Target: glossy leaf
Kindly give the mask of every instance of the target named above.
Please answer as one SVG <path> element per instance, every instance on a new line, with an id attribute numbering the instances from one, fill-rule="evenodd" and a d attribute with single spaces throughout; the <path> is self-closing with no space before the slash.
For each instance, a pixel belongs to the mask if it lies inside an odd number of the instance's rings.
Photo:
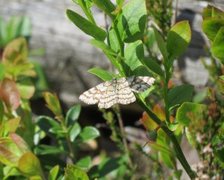
<path id="1" fill-rule="evenodd" d="M 97 138 L 97 136 L 98 138 L 100 134 L 99 132 L 96 128 L 89 126 L 88 126 L 84 128 L 80 134 L 80 136 L 82 140 L 82 141 L 86 141 Z"/>
<path id="2" fill-rule="evenodd" d="M 168 102 L 169 108 L 171 108 L 177 105 L 179 105 L 186 101 L 190 101 L 192 100 L 193 92 L 194 89 L 192 85 L 180 85 L 182 86 L 177 86 L 173 88 L 170 91 L 169 89 L 168 96 Z"/>
<path id="3" fill-rule="evenodd" d="M 88 70 L 88 72 L 95 75 L 104 81 L 109 81 L 113 79 L 114 75 L 114 74 L 103 69 L 99 68 L 95 67 L 97 68 L 92 68 Z"/>
<path id="4" fill-rule="evenodd" d="M 75 105 L 69 109 L 66 115 L 66 117 L 65 121 L 68 127 L 69 126 L 73 124 L 78 120 L 81 110 L 81 106 L 79 105 Z"/>
<path id="5" fill-rule="evenodd" d="M 69 131 L 69 134 L 71 142 L 73 142 L 80 133 L 81 132 L 81 128 L 79 124 L 77 123 L 73 124 L 73 125 Z"/>
<path id="6" fill-rule="evenodd" d="M 86 172 L 82 170 L 76 166 L 72 165 L 67 165 L 67 167 L 65 169 L 65 180 L 89 180 L 89 178 Z"/>
<path id="7" fill-rule="evenodd" d="M 139 1 L 134 0 L 130 0 L 124 5 L 122 9 L 122 13 L 118 19 L 118 24 L 119 30 L 123 41 L 124 40 L 126 42 L 133 42 L 142 38 L 144 33 L 146 22 L 146 12 L 145 1 L 143 0 L 137 0 Z"/>
<path id="8" fill-rule="evenodd" d="M 172 65 L 172 61 L 179 56 L 185 51 L 187 47 L 190 42 L 191 38 L 191 31 L 190 26 L 188 21 L 180 21 L 173 26 L 168 33 L 167 38 L 167 44 L 166 48 L 168 52 L 169 60 L 169 62 L 165 62 L 168 66 Z"/>
<path id="9" fill-rule="evenodd" d="M 93 37 L 98 40 L 103 41 L 106 37 L 106 33 L 105 31 L 94 24 L 93 24 L 89 21 L 81 16 L 75 12 L 71 10 L 68 9 L 66 12 L 67 15 L 70 20 L 79 28 L 85 33 Z"/>

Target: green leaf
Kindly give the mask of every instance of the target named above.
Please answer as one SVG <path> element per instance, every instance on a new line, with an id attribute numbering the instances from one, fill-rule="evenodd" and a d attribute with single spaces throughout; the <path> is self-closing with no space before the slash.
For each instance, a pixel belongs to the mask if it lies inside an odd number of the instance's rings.
<path id="1" fill-rule="evenodd" d="M 8 65 L 9 64 L 17 65 L 25 63 L 29 62 L 28 61 L 27 56 L 28 58 L 28 49 L 26 40 L 23 38 L 18 38 L 12 41 L 8 44 L 7 45 L 4 50 L 2 57 L 2 62 Z"/>
<path id="2" fill-rule="evenodd" d="M 45 91 L 49 89 L 46 76 L 42 66 L 38 63 L 38 62 L 34 61 L 31 63 L 34 65 L 34 69 L 37 75 L 36 76 L 34 79 L 35 88 L 36 88 L 35 94 L 34 96 L 38 97 L 42 97 L 43 90 L 44 91 Z"/>
<path id="3" fill-rule="evenodd" d="M 160 66 L 156 61 L 157 60 L 146 58 L 142 58 L 144 59 L 140 59 L 140 60 L 144 66 L 146 66 L 151 72 L 155 73 L 161 77 L 165 76 L 164 75 L 163 71 Z"/>
<path id="4" fill-rule="evenodd" d="M 168 52 L 169 56 L 169 62 L 164 62 L 169 66 L 173 65 L 172 64 L 172 61 L 179 56 L 185 51 L 187 47 L 190 42 L 191 38 L 191 31 L 190 26 L 188 21 L 182 21 L 177 23 L 169 30 L 167 37 L 167 46 L 166 48 Z"/>
<path id="5" fill-rule="evenodd" d="M 196 121 L 203 119 L 203 113 L 205 112 L 206 108 L 206 106 L 201 104 L 194 103 L 188 102 L 184 102 L 177 110 L 176 118 L 179 123 L 183 125 L 188 126 L 191 122 L 195 122 L 196 124 Z"/>
<path id="6" fill-rule="evenodd" d="M 152 76 L 151 72 L 145 67 L 145 66 L 142 65 L 138 66 L 138 67 L 134 69 L 133 74 L 133 75 L 138 76 Z"/>
<path id="7" fill-rule="evenodd" d="M 112 50 L 116 52 L 119 52 L 120 50 L 119 41 L 117 37 L 116 33 L 114 29 L 110 29 L 108 35 L 109 44 Z"/>
<path id="8" fill-rule="evenodd" d="M 119 70 L 119 72 L 122 70 L 121 65 L 121 63 L 119 63 L 120 59 L 117 53 L 104 43 L 104 42 L 93 39 L 92 41 L 91 39 L 91 44 L 96 47 L 101 49 L 105 54 L 113 65 Z"/>
<path id="9" fill-rule="evenodd" d="M 88 70 L 88 72 L 95 75 L 104 81 L 109 81 L 113 79 L 115 75 L 112 73 L 100 68 L 94 67 L 96 68 L 92 68 Z"/>
<path id="10" fill-rule="evenodd" d="M 215 18 L 224 18 L 224 12 L 222 10 L 215 7 L 211 5 L 209 5 L 205 8 L 204 8 L 202 13 L 203 19 L 210 18 L 210 17 Z"/>
<path id="11" fill-rule="evenodd" d="M 127 44 L 127 46 L 125 50 L 125 62 L 127 66 L 128 66 L 131 71 L 133 71 L 138 67 L 142 65 L 141 61 L 139 60 L 143 58 L 144 58 L 144 50 L 143 45 L 141 41 L 135 41 L 137 42 Z"/>
<path id="12" fill-rule="evenodd" d="M 42 172 L 39 160 L 37 158 L 33 153 L 29 152 L 25 153 L 19 160 L 18 167 L 21 172 L 27 176 L 42 176 Z"/>
<path id="13" fill-rule="evenodd" d="M 25 16 L 26 17 L 22 17 L 22 19 L 20 33 L 21 36 L 27 37 L 31 36 L 31 32 L 32 28 L 31 21 L 29 17 Z"/>
<path id="14" fill-rule="evenodd" d="M 87 126 L 87 128 L 86 126 L 80 134 L 80 138 L 81 136 L 82 141 L 86 141 L 97 138 L 99 135 L 100 137 L 100 135 L 99 131 L 95 128 L 90 126 Z"/>
<path id="15" fill-rule="evenodd" d="M 214 40 L 218 32 L 224 25 L 224 21 L 223 19 L 209 18 L 207 20 L 206 18 L 203 22 L 202 27 L 203 31 L 211 41 L 215 41 Z"/>
<path id="16" fill-rule="evenodd" d="M 93 37 L 98 40 L 103 41 L 106 37 L 106 32 L 102 29 L 97 26 L 81 16 L 75 12 L 71 10 L 68 9 L 66 12 L 67 15 L 70 20 L 79 28 L 85 33 Z"/>
<path id="17" fill-rule="evenodd" d="M 41 155 L 45 155 L 52 154 L 50 155 L 55 154 L 60 154 L 64 152 L 65 151 L 61 148 L 57 146 L 47 145 L 42 144 L 42 145 L 37 146 L 34 151 L 36 153 L 34 154 Z"/>
<path id="18" fill-rule="evenodd" d="M 95 21 L 92 15 L 91 9 L 90 9 L 92 5 L 92 2 L 89 0 L 85 1 L 87 0 L 76 0 L 79 5 L 82 9 L 88 19 L 89 20 L 93 23 L 95 24 Z"/>
<path id="19" fill-rule="evenodd" d="M 52 133 L 51 129 L 56 129 L 60 130 L 61 128 L 60 124 L 54 119 L 51 118 L 47 116 L 39 116 L 36 121 L 41 130 L 42 130 L 46 133 L 48 133 L 46 134 Z"/>
<path id="20" fill-rule="evenodd" d="M 2 48 L 8 43 L 7 40 L 7 35 L 6 32 L 7 34 L 6 28 L 6 24 L 2 17 L 0 17 L 0 48 Z"/>
<path id="21" fill-rule="evenodd" d="M 78 119 L 81 111 L 81 106 L 79 105 L 75 105 L 69 109 L 66 115 L 65 121 L 67 126 L 69 127 L 69 126 L 74 124 Z"/>
<path id="22" fill-rule="evenodd" d="M 10 18 L 9 22 L 7 24 L 7 28 L 6 26 L 7 32 L 7 42 L 9 42 L 14 39 L 17 38 L 20 34 L 21 27 L 22 23 L 22 19 L 23 21 L 22 17 L 17 16 L 19 17 L 14 17 Z"/>
<path id="23" fill-rule="evenodd" d="M 169 89 L 168 96 L 168 105 L 170 109 L 173 107 L 177 105 L 179 105 L 186 101 L 191 101 L 193 94 L 194 87 L 191 85 L 180 85 L 182 86 L 177 86 L 173 88 L 170 91 Z"/>
<path id="24" fill-rule="evenodd" d="M 118 23 L 119 31 L 123 40 L 126 42 L 133 42 L 142 38 L 144 33 L 146 22 L 146 11 L 145 0 L 130 0 L 124 5 L 122 9 L 122 13 L 118 19 Z"/>
<path id="25" fill-rule="evenodd" d="M 95 166 L 90 169 L 89 174 L 91 178 L 91 179 L 100 178 L 104 177 L 111 172 L 119 168 L 124 162 L 123 162 L 124 160 L 123 159 L 127 156 L 122 156 L 124 157 L 108 158 L 104 159 L 98 166 Z"/>
<path id="26" fill-rule="evenodd" d="M 1 125 L 3 120 L 4 114 L 4 108 L 2 100 L 0 100 L 0 123 Z"/>
<path id="27" fill-rule="evenodd" d="M 48 93 L 50 92 L 47 92 L 43 93 L 44 98 L 46 102 L 47 107 L 55 114 L 53 115 L 59 116 L 63 115 L 62 114 L 61 106 L 58 98 L 56 95 L 57 94 Z"/>
<path id="28" fill-rule="evenodd" d="M 115 9 L 115 7 L 113 3 L 109 0 L 102 0 L 104 1 L 100 0 L 93 0 L 94 4 L 96 4 L 99 9 L 103 10 L 106 14 L 112 18 L 114 18 L 114 15 L 112 13 Z"/>
<path id="29" fill-rule="evenodd" d="M 224 25 L 218 32 L 213 42 L 211 47 L 211 51 L 213 55 L 214 56 L 220 60 L 221 60 L 222 64 L 224 64 Z"/>
<path id="30" fill-rule="evenodd" d="M 76 166 L 72 165 L 67 165 L 67 167 L 65 169 L 65 180 L 89 180 L 89 176 L 88 178 L 87 173 Z"/>
<path id="31" fill-rule="evenodd" d="M 0 81 L 4 78 L 5 74 L 5 69 L 4 64 L 0 63 Z"/>
<path id="32" fill-rule="evenodd" d="M 21 98 L 25 99 L 29 99 L 34 95 L 35 89 L 35 88 L 31 80 L 27 78 L 25 79 L 24 79 L 18 83 L 17 82 L 17 87 L 19 91 Z"/>
<path id="33" fill-rule="evenodd" d="M 18 164 L 19 159 L 25 152 L 29 151 L 28 146 L 21 137 L 13 133 L 8 137 L 1 137 L 0 140 L 0 162 L 8 166 L 15 166 L 15 164 Z"/>
<path id="34" fill-rule="evenodd" d="M 79 160 L 76 164 L 76 166 L 77 166 L 82 169 L 86 169 L 86 170 L 90 168 L 91 164 L 91 157 L 89 156 L 87 156 Z"/>
<path id="35" fill-rule="evenodd" d="M 73 125 L 69 131 L 69 134 L 71 142 L 73 142 L 80 133 L 81 132 L 81 128 L 79 124 L 77 123 L 73 124 Z"/>
<path id="36" fill-rule="evenodd" d="M 163 56 L 164 59 L 166 60 L 168 56 L 166 44 L 163 38 L 159 32 L 158 33 L 157 29 L 154 28 L 154 31 L 158 47 L 160 51 Z"/>
<path id="37" fill-rule="evenodd" d="M 50 171 L 48 176 L 48 180 L 56 180 L 59 170 L 59 166 L 57 165 L 53 167 Z"/>

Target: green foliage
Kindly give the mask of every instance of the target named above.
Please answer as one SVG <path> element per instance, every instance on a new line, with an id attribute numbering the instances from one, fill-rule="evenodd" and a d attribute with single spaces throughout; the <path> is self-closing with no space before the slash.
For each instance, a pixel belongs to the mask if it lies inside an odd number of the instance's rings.
<path id="1" fill-rule="evenodd" d="M 26 39 L 19 38 L 9 43 L 15 37 L 29 35 L 29 24 L 28 19 L 22 20 L 11 20 L 6 26 L 4 21 L 0 18 L 0 48 L 4 47 L 1 58 L 0 71 L 0 179 L 10 178 L 17 179 L 47 179 L 51 180 L 62 179 L 70 180 L 77 179 L 141 179 L 145 177 L 152 179 L 158 178 L 162 179 L 173 178 L 181 179 L 182 170 L 177 169 L 177 159 L 191 179 L 195 179 L 196 175 L 191 169 L 181 149 L 180 144 L 183 136 L 187 137 L 188 141 L 198 152 L 200 160 L 205 168 L 197 171 L 198 179 L 205 171 L 210 179 L 216 176 L 222 178 L 224 163 L 223 155 L 224 151 L 223 145 L 224 137 L 223 97 L 224 83 L 223 79 L 224 43 L 224 12 L 212 6 L 205 8 L 203 12 L 203 23 L 202 28 L 211 43 L 211 61 L 209 65 L 204 63 L 211 76 L 207 89 L 200 94 L 193 86 L 188 84 L 176 85 L 172 82 L 174 61 L 184 53 L 191 40 L 190 24 L 186 21 L 181 21 L 171 26 L 172 5 L 171 1 L 139 0 L 131 0 L 124 3 L 124 0 L 109 1 L 89 0 L 72 0 L 82 8 L 85 18 L 70 9 L 66 11 L 68 18 L 81 30 L 92 37 L 91 44 L 97 48 L 101 49 L 111 63 L 117 71 L 111 72 L 101 68 L 95 67 L 88 71 L 106 82 L 117 77 L 140 76 L 153 76 L 156 80 L 155 84 L 145 92 L 136 95 L 137 102 L 144 110 L 141 120 L 146 129 L 145 133 L 149 135 L 149 140 L 145 146 L 150 146 L 150 153 L 145 152 L 142 146 L 138 145 L 140 150 L 150 164 L 150 171 L 146 171 L 142 161 L 140 166 L 134 155 L 133 142 L 127 143 L 126 136 L 130 138 L 124 130 L 120 108 L 117 105 L 108 110 L 101 109 L 103 116 L 111 132 L 111 137 L 119 151 L 109 158 L 107 152 L 92 152 L 87 157 L 82 152 L 89 148 L 95 149 L 96 140 L 100 135 L 99 129 L 89 125 L 83 127 L 78 120 L 81 113 L 81 105 L 74 105 L 66 111 L 62 107 L 56 94 L 47 92 L 43 93 L 46 104 L 52 116 L 41 115 L 32 120 L 32 111 L 29 101 L 38 90 L 36 98 L 41 95 L 43 90 L 47 89 L 47 84 L 40 66 L 28 60 L 29 54 Z M 105 14 L 105 19 L 110 18 L 104 28 L 98 25 L 95 20 L 92 11 L 94 5 Z M 93 159 L 99 160 L 93 166 Z M 137 140 L 141 140 L 143 136 L 137 136 Z M 44 143 L 48 138 L 51 143 Z M 149 24 L 148 19 L 155 21 Z M 170 177 L 166 176 L 169 171 Z M 97 153 L 97 158 L 93 157 Z M 205 162 L 209 162 L 209 167 Z"/>
<path id="2" fill-rule="evenodd" d="M 65 170 L 65 180 L 89 180 L 89 178 L 86 173 L 86 172 L 79 168 L 73 165 L 68 165 Z"/>
<path id="3" fill-rule="evenodd" d="M 106 32 L 102 29 L 89 21 L 81 16 L 75 12 L 71 10 L 67 10 L 67 12 L 66 12 L 69 19 L 78 27 L 84 32 L 89 35 L 97 39 L 98 40 L 104 40 L 106 36 Z"/>
<path id="4" fill-rule="evenodd" d="M 145 29 L 146 21 L 146 9 L 144 0 L 137 0 L 139 1 L 134 0 L 130 0 L 127 4 L 122 7 L 122 11 L 120 15 L 119 13 L 118 20 L 118 29 L 122 40 L 126 42 L 133 42 L 142 38 Z"/>
<path id="5" fill-rule="evenodd" d="M 0 17 L 0 49 L 4 48 L 9 42 L 16 38 L 21 37 L 26 37 L 26 38 L 30 37 L 31 33 L 31 23 L 29 18 L 27 17 L 11 17 L 8 22 L 4 21 L 3 18 Z"/>
<path id="6" fill-rule="evenodd" d="M 170 59 L 167 59 L 165 63 L 168 67 L 173 64 L 171 63 L 173 62 L 169 62 L 176 58 L 180 56 L 186 49 L 190 42 L 191 38 L 191 30 L 188 21 L 182 21 L 177 23 L 169 30 L 167 37 L 167 50 L 169 58 Z"/>

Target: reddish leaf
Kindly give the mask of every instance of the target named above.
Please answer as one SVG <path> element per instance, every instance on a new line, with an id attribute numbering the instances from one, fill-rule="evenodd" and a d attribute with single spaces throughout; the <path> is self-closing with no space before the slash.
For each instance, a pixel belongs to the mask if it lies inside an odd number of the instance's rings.
<path id="1" fill-rule="evenodd" d="M 4 79 L 0 84 L 0 99 L 2 99 L 6 104 L 7 105 L 12 107 L 13 109 L 17 109 L 19 107 L 20 103 L 20 95 L 18 89 L 17 89 L 15 81 L 8 79 Z"/>

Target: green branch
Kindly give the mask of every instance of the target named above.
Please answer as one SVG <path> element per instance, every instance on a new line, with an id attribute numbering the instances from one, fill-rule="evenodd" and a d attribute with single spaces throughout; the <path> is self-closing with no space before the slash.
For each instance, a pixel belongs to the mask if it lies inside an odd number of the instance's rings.
<path id="1" fill-rule="evenodd" d="M 138 98 L 138 103 L 147 113 L 152 119 L 155 122 L 160 126 L 170 139 L 172 141 L 175 153 L 178 159 L 187 173 L 191 179 L 195 179 L 196 177 L 196 173 L 193 171 L 192 170 L 186 159 L 178 142 L 175 136 L 172 131 L 171 131 L 167 128 L 166 124 L 161 121 L 148 107 L 143 101 Z"/>

